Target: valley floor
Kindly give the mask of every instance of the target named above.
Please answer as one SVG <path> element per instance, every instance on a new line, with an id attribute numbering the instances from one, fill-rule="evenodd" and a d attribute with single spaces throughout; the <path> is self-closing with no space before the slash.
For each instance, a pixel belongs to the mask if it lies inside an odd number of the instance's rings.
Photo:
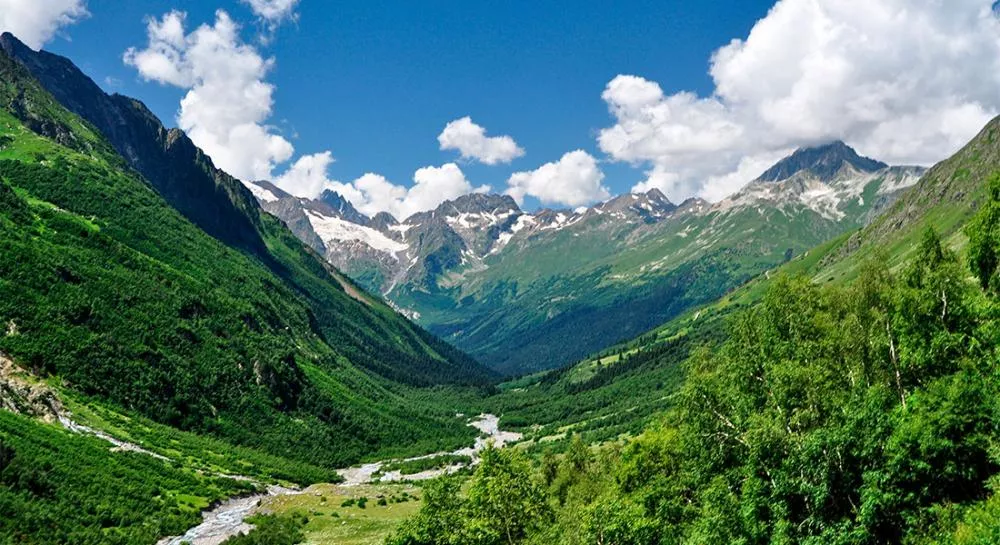
<path id="1" fill-rule="evenodd" d="M 473 445 L 450 453 L 437 453 L 400 460 L 386 460 L 338 470 L 344 482 L 316 484 L 302 490 L 276 485 L 267 486 L 266 492 L 230 499 L 203 513 L 203 521 L 181 535 L 161 539 L 157 545 L 219 545 L 231 537 L 250 532 L 255 527 L 247 520 L 258 513 L 301 517 L 305 523 L 304 531 L 309 543 L 380 543 L 400 521 L 417 512 L 419 505 L 418 487 L 412 483 L 458 472 L 478 463 L 478 455 L 488 444 L 500 448 L 521 440 L 521 434 L 500 430 L 497 415 L 483 414 L 470 420 L 469 425 L 482 432 Z M 458 462 L 414 473 L 405 473 L 400 470 L 382 472 L 389 464 L 427 460 L 449 455 L 468 457 L 469 463 Z M 71 431 L 91 434 L 111 442 L 115 447 L 155 455 L 136 446 L 116 440 L 104 434 L 63 419 Z M 239 480 L 253 480 L 248 477 L 234 477 Z"/>

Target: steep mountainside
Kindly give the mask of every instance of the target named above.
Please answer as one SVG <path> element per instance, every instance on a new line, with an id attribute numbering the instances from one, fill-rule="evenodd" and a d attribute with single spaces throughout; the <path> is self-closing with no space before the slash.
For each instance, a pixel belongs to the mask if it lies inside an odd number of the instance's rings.
<path id="1" fill-rule="evenodd" d="M 869 223 L 924 173 L 919 167 L 891 167 L 860 156 L 840 141 L 826 146 L 800 150 L 724 201 L 714 204 L 694 199 L 675 205 L 656 189 L 644 194 L 624 195 L 592 207 L 573 211 L 545 210 L 526 214 L 507 196 L 470 194 L 399 222 L 389 218 L 378 222 L 362 217 L 341 197 L 327 194 L 315 201 L 293 197 L 262 181 L 252 188 L 266 209 L 285 220 L 297 235 L 370 290 L 380 292 L 395 306 L 492 367 L 508 374 L 555 367 L 652 328 L 689 308 L 716 299 L 734 287 L 824 241 Z"/>
<path id="2" fill-rule="evenodd" d="M 178 131 L 167 131 L 135 101 L 95 94 L 101 91 L 65 59 L 29 50 L 5 34 L 0 56 L 0 323 L 4 323 L 0 352 L 37 374 L 57 377 L 74 390 L 169 424 L 330 467 L 400 443 L 430 448 L 463 440 L 470 432 L 447 411 L 410 398 L 415 386 L 446 383 L 483 384 L 491 374 L 364 293 L 308 249 L 272 216 L 262 213 L 249 191 L 219 170 Z M 104 115 L 120 124 L 108 141 L 99 130 Z M 59 96 L 80 113 L 72 113 L 55 98 Z"/>
<path id="3" fill-rule="evenodd" d="M 719 344 L 726 338 L 726 324 L 734 314 L 757 304 L 777 278 L 806 275 L 818 284 L 830 283 L 842 286 L 855 279 L 866 260 L 886 261 L 896 272 L 913 257 L 927 228 L 933 228 L 950 247 L 963 255 L 967 239 L 961 231 L 985 199 L 988 178 L 1000 172 L 1000 118 L 994 119 L 958 153 L 928 170 L 916 185 L 899 196 L 875 221 L 865 227 L 814 247 L 707 305 L 689 311 L 636 338 L 602 351 L 569 366 L 507 384 L 501 393 L 490 400 L 490 410 L 505 414 L 505 426 L 533 425 L 530 433 L 535 437 L 556 436 L 569 425 L 589 442 L 605 441 L 625 433 L 634 434 L 643 428 L 652 416 L 670 407 L 674 393 L 683 380 L 682 364 L 696 347 Z"/>
<path id="4" fill-rule="evenodd" d="M 971 141 L 952 157 L 929 170 L 918 185 L 897 202 L 867 228 L 856 233 L 822 260 L 815 273 L 817 278 L 842 280 L 854 277 L 860 263 L 874 252 L 885 252 L 896 265 L 902 263 L 915 248 L 913 243 L 927 226 L 932 226 L 955 246 L 960 249 L 964 246 L 964 236 L 959 230 L 981 205 L 986 190 L 985 179 L 1000 170 L 1000 117 L 992 121 Z"/>

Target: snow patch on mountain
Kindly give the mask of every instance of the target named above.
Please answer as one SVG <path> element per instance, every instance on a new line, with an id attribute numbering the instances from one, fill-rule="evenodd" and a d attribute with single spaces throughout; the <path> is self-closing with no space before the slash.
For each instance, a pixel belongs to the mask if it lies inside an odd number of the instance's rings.
<path id="1" fill-rule="evenodd" d="M 552 222 L 542 228 L 544 230 L 560 229 L 566 222 L 568 218 L 567 214 L 561 213 L 557 213 L 554 218 Z"/>
<path id="2" fill-rule="evenodd" d="M 878 191 L 879 196 L 894 193 L 913 186 L 921 179 L 925 170 L 921 168 L 910 168 L 903 168 L 899 169 L 895 168 L 890 169 L 890 171 L 898 171 L 898 174 L 894 176 L 888 176 Z"/>
<path id="3" fill-rule="evenodd" d="M 800 172 L 787 179 L 775 181 L 756 180 L 750 183 L 734 195 L 716 204 L 712 209 L 722 213 L 752 208 L 759 208 L 763 202 L 787 214 L 788 205 L 802 206 L 813 211 L 828 220 L 839 221 L 844 220 L 846 207 L 855 200 L 860 206 L 864 205 L 863 193 L 872 183 L 878 182 L 877 196 L 892 195 L 917 183 L 925 170 L 919 167 L 891 167 L 872 172 L 864 172 L 846 164 L 835 176 L 823 179 L 810 172 Z"/>
<path id="4" fill-rule="evenodd" d="M 322 240 L 327 243 L 335 241 L 339 242 L 354 241 L 361 242 L 374 249 L 394 255 L 409 248 L 408 244 L 395 241 L 375 229 L 366 227 L 337 218 L 327 217 L 310 210 L 305 210 L 306 215 L 313 229 Z"/>
<path id="5" fill-rule="evenodd" d="M 537 221 L 534 216 L 524 214 L 519 217 L 515 223 L 511 228 L 511 232 L 516 233 L 531 225 L 535 225 Z"/>
<path id="6" fill-rule="evenodd" d="M 814 211 L 823 217 L 835 221 L 839 221 L 845 217 L 845 213 L 839 209 L 841 200 L 836 189 L 821 182 L 817 181 L 810 184 L 808 188 L 799 195 L 799 202 L 808 208 Z"/>
<path id="7" fill-rule="evenodd" d="M 247 183 L 245 185 L 258 200 L 267 203 L 279 201 L 279 197 L 269 190 L 254 183 Z"/>
<path id="8" fill-rule="evenodd" d="M 495 214 L 489 212 L 475 213 L 462 212 L 455 216 L 450 215 L 445 217 L 446 222 L 450 225 L 456 226 L 467 229 L 480 228 L 487 226 L 497 225 L 515 213 L 512 211 L 506 211 Z"/>
<path id="9" fill-rule="evenodd" d="M 407 232 L 415 226 L 411 224 L 398 224 L 394 225 L 387 226 L 390 231 L 394 231 L 400 233 L 401 236 L 405 238 Z"/>

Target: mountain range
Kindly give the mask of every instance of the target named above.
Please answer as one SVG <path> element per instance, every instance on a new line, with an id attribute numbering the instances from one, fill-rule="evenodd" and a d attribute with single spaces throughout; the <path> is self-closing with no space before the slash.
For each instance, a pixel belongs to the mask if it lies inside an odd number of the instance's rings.
<path id="1" fill-rule="evenodd" d="M 851 286 L 873 260 L 899 272 L 911 265 L 925 235 L 932 228 L 949 248 L 962 253 L 969 241 L 963 229 L 989 196 L 987 179 L 1000 173 L 1000 116 L 991 121 L 976 137 L 951 157 L 926 170 L 917 183 L 890 196 L 870 223 L 824 242 L 771 269 L 717 299 L 691 309 L 641 335 L 605 349 L 570 365 L 511 381 L 502 395 L 493 398 L 491 410 L 504 412 L 509 422 L 521 424 L 530 437 L 553 437 L 570 428 L 583 435 L 586 442 L 601 442 L 637 433 L 673 406 L 673 397 L 685 380 L 685 363 L 694 350 L 723 343 L 735 314 L 756 306 L 778 279 L 806 277 L 816 285 Z"/>
<path id="2" fill-rule="evenodd" d="M 245 183 L 226 174 L 180 130 L 166 128 L 139 100 L 105 93 L 68 59 L 28 48 L 8 33 L 0 36 L 0 507 L 0 543 L 163 543 L 196 527 L 207 508 L 239 510 L 230 535 L 256 525 L 244 542 L 326 542 L 343 536 L 380 542 L 398 526 L 397 543 L 468 542 L 467 535 L 493 535 L 492 544 L 614 541 L 655 544 L 663 535 L 708 542 L 744 541 L 915 543 L 991 543 L 997 527 L 997 397 L 996 249 L 1000 241 L 1000 117 L 950 158 L 930 168 L 886 165 L 837 142 L 799 149 L 719 203 L 690 198 L 676 205 L 659 190 L 627 194 L 577 210 L 524 210 L 508 195 L 470 194 L 407 218 L 361 214 L 345 197 L 329 191 L 312 200 L 293 196 L 268 181 Z M 336 486 L 345 474 L 382 479 L 380 459 L 421 471 L 465 456 L 442 453 L 488 440 L 468 425 L 474 419 L 488 436 L 523 433 L 517 448 L 484 450 L 476 468 L 430 486 L 409 483 Z M 515 513 L 553 513 L 515 539 L 496 531 Z M 470 513 L 476 517 L 455 539 L 437 539 Z M 261 497 L 287 493 L 289 502 L 262 503 L 254 518 L 244 519 Z M 307 534 L 279 540 L 268 533 L 284 523 Z M 535 508 L 504 507 L 532 496 Z M 732 529 L 736 539 L 701 532 Z"/>
<path id="3" fill-rule="evenodd" d="M 638 194 L 626 194 L 584 209 L 525 212 L 507 195 L 469 194 L 400 221 L 385 212 L 368 218 L 342 196 L 328 190 L 314 200 L 292 196 L 265 180 L 247 184 L 264 209 L 282 219 L 296 235 L 346 274 L 414 320 L 502 373 L 516 374 L 557 367 L 656 326 L 695 305 L 711 301 L 758 274 L 839 234 L 867 225 L 925 172 L 921 167 L 893 167 L 860 155 L 840 141 L 796 151 L 728 198 L 713 204 L 694 197 L 676 205 L 657 189 Z"/>

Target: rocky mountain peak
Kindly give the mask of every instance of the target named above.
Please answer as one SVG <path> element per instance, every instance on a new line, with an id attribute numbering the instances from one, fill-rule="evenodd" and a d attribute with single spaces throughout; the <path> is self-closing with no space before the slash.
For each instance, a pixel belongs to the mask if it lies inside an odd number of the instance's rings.
<path id="1" fill-rule="evenodd" d="M 335 216 L 359 225 L 367 225 L 372 221 L 368 217 L 360 212 L 345 198 L 337 192 L 329 190 L 324 190 L 317 201 L 329 207 Z"/>
<path id="2" fill-rule="evenodd" d="M 705 213 L 711 209 L 712 204 L 699 197 L 692 197 L 683 201 L 677 209 L 680 212 L 699 214 Z"/>
<path id="3" fill-rule="evenodd" d="M 3 32 L 0 36 L 0 49 L 9 56 L 13 58 L 17 49 L 26 48 L 28 47 L 15 36 L 9 32 Z"/>
<path id="4" fill-rule="evenodd" d="M 758 178 L 757 182 L 776 182 L 786 180 L 801 173 L 811 174 L 824 182 L 831 181 L 846 167 L 862 172 L 874 172 L 889 167 L 885 163 L 860 155 L 852 148 L 840 140 L 820 146 L 798 149 L 793 154 L 777 163 Z"/>
<path id="5" fill-rule="evenodd" d="M 380 231 L 385 231 L 391 226 L 398 225 L 399 223 L 397 219 L 391 214 L 387 212 L 380 212 L 371 218 L 371 224 L 372 227 Z"/>
<path id="6" fill-rule="evenodd" d="M 648 221 L 654 221 L 664 216 L 677 208 L 659 189 L 654 188 L 645 193 L 634 193 L 624 194 L 596 206 L 595 209 L 603 213 L 619 213 L 639 215 Z"/>
<path id="7" fill-rule="evenodd" d="M 644 194 L 649 200 L 662 203 L 670 203 L 669 199 L 666 196 L 661 190 L 657 188 L 653 188 L 648 191 Z"/>
<path id="8" fill-rule="evenodd" d="M 461 196 L 455 199 L 441 204 L 436 210 L 439 215 L 472 214 L 478 214 L 487 213 L 493 215 L 511 212 L 521 212 L 513 198 L 508 195 L 503 195 L 479 193 L 473 193 Z"/>

